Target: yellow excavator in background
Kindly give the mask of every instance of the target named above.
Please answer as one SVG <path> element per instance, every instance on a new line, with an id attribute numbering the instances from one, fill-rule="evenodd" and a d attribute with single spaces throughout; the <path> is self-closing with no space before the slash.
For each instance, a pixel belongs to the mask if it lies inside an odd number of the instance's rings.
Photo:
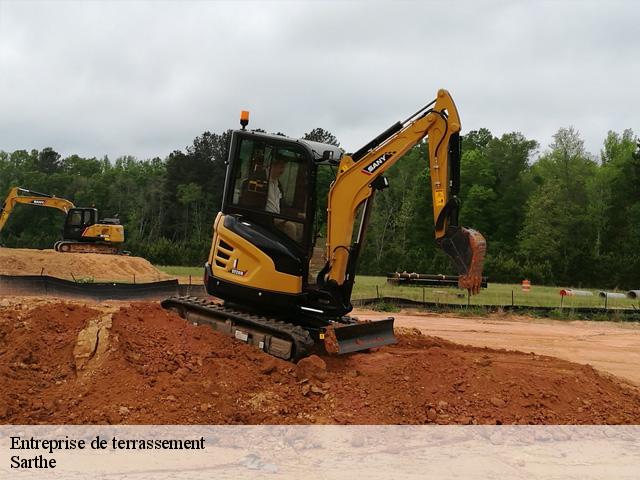
<path id="1" fill-rule="evenodd" d="M 124 241 L 124 229 L 117 218 L 98 220 L 98 211 L 94 208 L 77 208 L 71 201 L 51 195 L 41 193 L 18 187 L 12 187 L 0 211 L 0 233 L 8 220 L 10 215 L 17 204 L 21 204 L 58 209 L 66 214 L 63 232 L 63 239 L 55 243 L 54 249 L 60 252 L 85 253 L 118 254 Z"/>
<path id="2" fill-rule="evenodd" d="M 478 232 L 458 225 L 460 170 L 460 121 L 455 104 L 447 90 L 440 90 L 434 100 L 403 122 L 398 122 L 353 154 L 347 154 L 333 145 L 248 131 L 248 111 L 241 114 L 242 129 L 232 133 L 222 207 L 214 222 L 212 247 L 203 274 L 207 292 L 225 303 L 190 297 L 172 297 L 162 302 L 163 307 L 177 312 L 192 323 L 203 323 L 283 359 L 296 360 L 308 354 L 316 344 L 322 343 L 328 352 L 347 353 L 394 343 L 393 318 L 379 321 L 360 321 L 347 315 L 353 309 L 350 299 L 355 278 L 357 262 L 366 231 L 374 193 L 389 186 L 383 174 L 424 137 L 428 137 L 428 146 L 436 241 L 453 260 L 459 272 L 459 286 L 477 294 L 480 288 L 486 245 L 484 237 Z M 331 186 L 327 201 L 328 222 L 324 265 L 319 272 L 313 272 L 314 220 L 317 199 L 315 194 L 317 167 L 328 164 L 337 167 L 337 176 Z"/>

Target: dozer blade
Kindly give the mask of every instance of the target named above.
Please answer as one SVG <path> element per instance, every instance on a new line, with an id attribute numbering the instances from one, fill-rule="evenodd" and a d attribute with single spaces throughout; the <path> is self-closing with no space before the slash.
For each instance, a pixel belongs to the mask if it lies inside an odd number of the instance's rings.
<path id="1" fill-rule="evenodd" d="M 475 230 L 463 227 L 449 227 L 447 230 L 445 237 L 441 241 L 441 246 L 445 252 L 452 258 L 458 270 L 459 274 L 458 284 L 460 288 L 466 289 L 472 294 L 479 294 L 482 283 L 482 275 L 485 255 L 486 253 L 486 241 L 482 234 Z"/>
<path id="2" fill-rule="evenodd" d="M 390 317 L 384 320 L 361 322 L 340 326 L 332 326 L 326 329 L 325 334 L 325 347 L 328 353 L 344 354 L 397 343 L 393 329 L 394 318 Z"/>

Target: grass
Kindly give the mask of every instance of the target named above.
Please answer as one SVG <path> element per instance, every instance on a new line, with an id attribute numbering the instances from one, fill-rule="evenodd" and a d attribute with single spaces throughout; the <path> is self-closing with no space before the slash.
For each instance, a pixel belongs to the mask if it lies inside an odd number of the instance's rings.
<path id="1" fill-rule="evenodd" d="M 466 292 L 452 288 L 425 288 L 418 286 L 398 286 L 387 284 L 386 277 L 368 276 L 358 276 L 354 287 L 353 298 L 392 297 L 405 298 L 413 300 L 440 303 L 446 303 L 479 305 L 489 305 L 504 306 L 512 304 L 512 294 L 514 305 L 537 307 L 560 307 L 561 298 L 559 294 L 561 287 L 553 287 L 532 285 L 529 293 L 524 293 L 520 284 L 507 284 L 489 283 L 487 288 L 482 290 L 480 294 L 467 298 Z M 572 296 L 563 298 L 562 306 L 566 309 L 582 307 L 605 307 L 604 299 L 598 296 L 598 290 L 590 289 L 593 295 L 585 297 Z M 638 300 L 625 299 L 608 299 L 607 308 L 640 308 Z"/>
<path id="2" fill-rule="evenodd" d="M 187 277 L 190 275 L 194 278 L 200 279 L 203 275 L 204 269 L 202 266 L 198 267 L 176 266 L 157 266 L 155 267 L 171 276 L 176 276 Z"/>
<path id="3" fill-rule="evenodd" d="M 421 301 L 449 304 L 468 304 L 477 306 L 488 305 L 503 306 L 512 304 L 512 293 L 514 305 L 537 307 L 560 307 L 561 298 L 559 294 L 562 287 L 555 287 L 532 285 L 529 293 L 524 293 L 519 284 L 507 284 L 489 283 L 487 288 L 482 290 L 480 294 L 468 299 L 466 292 L 452 288 L 425 288 L 418 286 L 398 286 L 387 284 L 386 277 L 378 276 L 357 276 L 352 296 L 354 300 L 366 298 L 385 297 L 395 297 Z M 563 297 L 562 306 L 566 309 L 585 307 L 605 307 L 604 299 L 598 296 L 598 290 L 589 289 L 594 295 L 586 297 Z M 201 278 L 203 271 L 203 267 L 158 266 L 159 269 L 173 276 Z M 608 299 L 607 308 L 630 308 L 640 309 L 639 300 L 623 299 Z"/>

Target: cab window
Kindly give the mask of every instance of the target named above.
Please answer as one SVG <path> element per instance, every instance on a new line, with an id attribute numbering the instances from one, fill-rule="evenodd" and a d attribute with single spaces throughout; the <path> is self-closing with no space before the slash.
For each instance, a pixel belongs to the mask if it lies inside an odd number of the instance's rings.
<path id="1" fill-rule="evenodd" d="M 75 227 L 79 227 L 83 225 L 83 216 L 82 211 L 73 211 L 70 216 L 69 223 L 70 225 Z"/>
<path id="2" fill-rule="evenodd" d="M 275 227 L 297 242 L 302 242 L 305 218 L 307 211 L 308 194 L 307 189 L 308 181 L 307 160 L 302 149 L 295 146 L 281 146 L 276 143 L 259 140 L 242 139 L 239 148 L 239 156 L 234 174 L 232 197 L 232 205 L 268 216 Z"/>

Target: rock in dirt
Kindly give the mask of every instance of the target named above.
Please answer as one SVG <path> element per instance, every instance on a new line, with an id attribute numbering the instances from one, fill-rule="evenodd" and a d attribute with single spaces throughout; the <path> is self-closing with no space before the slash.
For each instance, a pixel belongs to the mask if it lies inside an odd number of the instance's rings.
<path id="1" fill-rule="evenodd" d="M 84 329 L 78 333 L 73 352 L 77 372 L 94 369 L 102 363 L 109 347 L 109 332 L 112 325 L 112 314 L 106 314 L 96 318 L 90 319 Z"/>
<path id="2" fill-rule="evenodd" d="M 487 367 L 491 365 L 492 361 L 488 358 L 484 357 L 475 361 L 476 364 L 483 367 Z"/>
<path id="3" fill-rule="evenodd" d="M 438 416 L 436 410 L 433 408 L 429 408 L 427 412 L 427 417 L 431 422 L 435 422 Z"/>
<path id="4" fill-rule="evenodd" d="M 311 385 L 310 388 L 311 392 L 314 393 L 321 395 L 323 395 L 327 393 L 327 390 L 325 390 L 315 385 Z"/>
<path id="5" fill-rule="evenodd" d="M 312 355 L 302 359 L 296 364 L 295 376 L 300 380 L 305 380 L 303 379 L 324 381 L 327 377 L 327 367 L 326 362 L 316 355 Z"/>
<path id="6" fill-rule="evenodd" d="M 499 408 L 503 408 L 506 404 L 503 400 L 497 397 L 492 397 L 490 400 L 491 403 L 494 407 Z"/>
<path id="7" fill-rule="evenodd" d="M 260 368 L 260 373 L 264 374 L 265 375 L 269 375 L 273 373 L 277 370 L 278 364 L 276 360 L 274 359 L 267 359 L 264 363 Z"/>

